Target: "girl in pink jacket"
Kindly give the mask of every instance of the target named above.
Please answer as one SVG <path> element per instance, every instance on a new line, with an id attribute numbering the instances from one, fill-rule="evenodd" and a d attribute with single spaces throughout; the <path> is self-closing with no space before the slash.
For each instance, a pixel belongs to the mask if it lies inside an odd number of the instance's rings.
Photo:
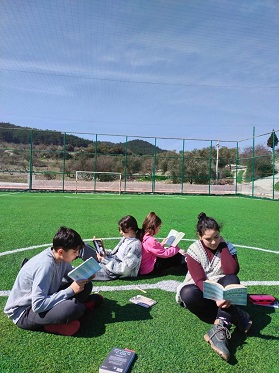
<path id="1" fill-rule="evenodd" d="M 179 246 L 166 248 L 165 249 L 164 244 L 166 241 L 166 237 L 161 243 L 153 236 L 159 233 L 162 223 L 161 219 L 153 212 L 150 212 L 145 219 L 142 225 L 142 230 L 143 234 L 142 241 L 142 259 L 140 268 L 139 273 L 141 275 L 151 274 L 155 274 L 165 269 L 172 267 L 181 267 L 185 268 L 185 274 L 187 271 L 187 265 L 185 259 L 185 252 L 178 247 Z"/>

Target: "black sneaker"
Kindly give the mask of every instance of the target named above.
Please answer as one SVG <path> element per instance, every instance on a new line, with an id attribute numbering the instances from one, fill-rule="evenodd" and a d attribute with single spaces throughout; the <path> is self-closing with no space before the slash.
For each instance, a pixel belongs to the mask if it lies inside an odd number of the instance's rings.
<path id="1" fill-rule="evenodd" d="M 229 330 L 226 327 L 223 320 L 217 319 L 214 324 L 213 328 L 208 331 L 204 336 L 205 341 L 209 343 L 214 351 L 223 359 L 228 362 L 230 358 L 230 353 L 228 349 L 228 341 L 231 337 Z"/>

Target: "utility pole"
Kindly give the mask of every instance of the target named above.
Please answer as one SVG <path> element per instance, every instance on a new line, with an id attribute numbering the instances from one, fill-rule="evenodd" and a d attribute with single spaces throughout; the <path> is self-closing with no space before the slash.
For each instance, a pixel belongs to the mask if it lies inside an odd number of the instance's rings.
<path id="1" fill-rule="evenodd" d="M 215 183 L 217 186 L 218 182 L 218 171 L 219 155 L 219 147 L 220 145 L 219 140 L 216 145 L 216 164 L 215 179 Z"/>

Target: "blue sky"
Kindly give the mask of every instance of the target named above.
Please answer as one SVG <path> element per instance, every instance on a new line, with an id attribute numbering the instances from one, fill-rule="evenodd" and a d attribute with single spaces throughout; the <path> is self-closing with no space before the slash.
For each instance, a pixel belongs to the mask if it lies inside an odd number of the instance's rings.
<path id="1" fill-rule="evenodd" d="M 115 142 L 123 141 L 126 136 L 140 136 L 170 138 L 204 139 L 227 141 L 235 141 L 253 137 L 253 127 L 257 136 L 279 129 L 279 4 L 277 0 L 100 0 L 0 0 L 0 120 L 22 126 L 66 132 L 123 135 L 115 138 Z M 157 140 L 160 145 L 173 149 L 180 146 L 180 140 Z M 264 136 L 256 140 L 267 143 Z M 91 138 L 91 134 L 80 136 Z"/>

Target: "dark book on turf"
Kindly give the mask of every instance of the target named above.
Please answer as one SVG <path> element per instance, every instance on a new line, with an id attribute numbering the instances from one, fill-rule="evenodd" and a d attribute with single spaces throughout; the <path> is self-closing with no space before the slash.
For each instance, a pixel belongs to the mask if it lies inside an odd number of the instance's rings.
<path id="1" fill-rule="evenodd" d="M 68 276 L 75 281 L 77 281 L 86 280 L 90 278 L 97 272 L 102 268 L 98 262 L 92 257 L 90 257 L 90 258 L 83 262 L 83 263 L 76 267 L 68 273 Z"/>
<path id="2" fill-rule="evenodd" d="M 243 285 L 239 284 L 231 284 L 224 287 L 220 284 L 211 280 L 207 280 L 203 282 L 204 287 L 203 288 L 203 294 L 204 298 L 215 300 L 215 301 L 220 300 L 229 300 L 232 304 L 239 305 L 247 305 L 247 287 Z"/>
<path id="3" fill-rule="evenodd" d="M 109 353 L 108 355 L 99 368 L 99 373 L 126 373 L 128 372 L 135 357 L 135 352 L 129 349 L 113 348 Z"/>

